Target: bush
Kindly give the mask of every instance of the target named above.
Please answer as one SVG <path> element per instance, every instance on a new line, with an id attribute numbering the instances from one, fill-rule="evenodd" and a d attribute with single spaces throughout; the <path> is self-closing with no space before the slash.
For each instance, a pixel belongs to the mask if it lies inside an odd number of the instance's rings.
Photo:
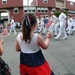
<path id="1" fill-rule="evenodd" d="M 61 13 L 57 11 L 54 13 L 56 17 L 59 17 L 60 14 Z"/>

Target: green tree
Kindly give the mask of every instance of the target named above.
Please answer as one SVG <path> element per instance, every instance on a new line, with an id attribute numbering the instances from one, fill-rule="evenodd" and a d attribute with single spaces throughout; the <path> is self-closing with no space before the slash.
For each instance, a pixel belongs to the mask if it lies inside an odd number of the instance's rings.
<path id="1" fill-rule="evenodd" d="M 59 17 L 60 13 L 61 12 L 57 11 L 53 14 L 55 14 L 55 16 Z"/>

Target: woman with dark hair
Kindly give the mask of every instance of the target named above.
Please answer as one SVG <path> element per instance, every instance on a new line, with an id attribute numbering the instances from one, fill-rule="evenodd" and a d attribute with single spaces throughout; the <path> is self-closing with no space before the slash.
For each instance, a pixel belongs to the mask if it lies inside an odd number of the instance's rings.
<path id="1" fill-rule="evenodd" d="M 43 40 L 42 36 L 36 33 L 34 33 L 34 31 L 37 25 L 36 26 L 37 22 L 36 17 L 34 14 L 29 14 L 29 13 L 25 15 L 24 14 L 22 28 L 22 32 L 19 33 L 16 39 L 16 44 L 15 45 L 16 51 L 18 51 L 19 52 L 20 50 L 20 68 L 19 66 L 20 70 L 20 75 L 52 75 L 52 73 L 50 67 L 48 63 L 45 59 L 42 53 L 41 48 L 45 50 L 46 49 L 48 48 L 50 41 L 51 35 L 49 31 L 47 33 L 45 41 Z"/>

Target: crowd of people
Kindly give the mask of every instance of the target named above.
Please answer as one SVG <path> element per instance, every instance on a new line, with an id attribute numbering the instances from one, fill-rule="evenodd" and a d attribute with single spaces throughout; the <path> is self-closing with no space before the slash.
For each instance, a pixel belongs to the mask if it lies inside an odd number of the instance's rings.
<path id="1" fill-rule="evenodd" d="M 64 12 L 64 9 L 60 9 L 60 15 L 58 17 L 53 13 L 55 12 L 51 12 L 51 16 L 45 15 L 41 16 L 41 17 L 39 20 L 37 16 L 37 29 L 34 31 L 40 33 L 41 31 L 44 36 L 47 31 L 48 30 L 52 30 L 53 31 L 53 35 L 55 39 L 59 39 L 62 34 L 64 35 L 63 38 L 63 39 L 67 39 L 69 37 L 66 35 L 73 35 L 73 34 L 75 30 L 75 17 L 71 16 L 73 15 L 71 14 L 66 15 Z M 47 25 L 49 21 L 52 21 L 51 25 L 48 27 L 45 26 Z"/>
<path id="2" fill-rule="evenodd" d="M 50 66 L 44 57 L 44 56 L 41 50 L 44 49 L 42 50 L 46 50 L 49 46 L 50 40 L 52 36 L 52 32 L 55 34 L 53 35 L 55 39 L 59 39 L 59 38 L 63 33 L 64 35 L 63 39 L 67 39 L 69 34 L 73 35 L 73 34 L 75 30 L 75 17 L 74 19 L 70 13 L 68 17 L 63 13 L 63 8 L 62 10 L 61 8 L 59 17 L 56 17 L 54 14 L 54 12 L 51 12 L 51 17 L 50 17 L 47 15 L 41 16 L 40 21 L 39 18 L 34 15 L 35 14 L 31 14 L 29 13 L 24 15 L 22 23 L 22 32 L 19 33 L 16 38 L 15 46 L 15 50 L 18 52 L 20 52 L 20 68 L 19 66 L 20 71 L 20 75 L 54 75 L 53 71 L 51 70 Z M 11 27 L 9 32 L 8 35 L 10 34 L 12 30 L 14 30 L 14 34 L 16 34 L 16 32 L 14 28 L 13 29 L 14 24 L 13 26 L 14 23 L 13 16 L 10 23 L 11 25 Z M 3 51 L 3 41 L 4 43 L 3 38 L 0 42 L 0 55 L 2 55 Z M 43 35 L 47 35 L 46 36 L 45 42 L 43 39 L 41 35 L 37 33 L 40 33 L 41 31 Z M 48 24 L 51 23 L 50 25 Z M 67 24 L 69 25 L 66 25 Z M 48 25 L 50 26 L 47 26 Z"/>

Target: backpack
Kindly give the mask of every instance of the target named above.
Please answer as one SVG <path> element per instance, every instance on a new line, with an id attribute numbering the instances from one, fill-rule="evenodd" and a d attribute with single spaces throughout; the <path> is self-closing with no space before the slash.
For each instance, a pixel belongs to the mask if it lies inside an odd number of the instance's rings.
<path id="1" fill-rule="evenodd" d="M 11 69 L 10 69 L 8 64 L 6 64 L 6 63 L 0 56 L 0 75 L 11 75 Z"/>

